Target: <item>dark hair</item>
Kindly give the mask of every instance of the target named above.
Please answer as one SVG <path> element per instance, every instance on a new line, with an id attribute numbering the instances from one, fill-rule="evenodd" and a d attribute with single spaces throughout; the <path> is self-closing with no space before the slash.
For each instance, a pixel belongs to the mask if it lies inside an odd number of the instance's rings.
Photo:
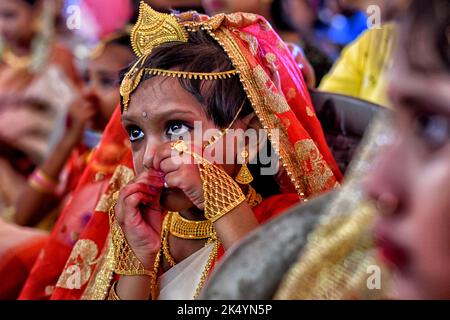
<path id="1" fill-rule="evenodd" d="M 112 40 L 108 42 L 108 44 L 112 44 L 122 46 L 127 48 L 131 50 L 130 36 L 129 34 L 124 32 L 122 36 L 121 34 L 118 38 L 115 38 Z"/>
<path id="2" fill-rule="evenodd" d="M 297 30 L 296 29 L 293 24 L 290 17 L 290 13 L 286 12 L 287 8 L 285 7 L 287 7 L 283 0 L 274 0 L 271 5 L 270 12 L 270 14 L 273 20 L 274 28 L 279 31 L 289 31 L 294 32 Z"/>
<path id="3" fill-rule="evenodd" d="M 144 68 L 155 68 L 169 70 L 174 69 L 183 71 L 208 72 L 228 71 L 234 69 L 231 60 L 217 42 L 204 31 L 199 31 L 194 33 L 190 33 L 188 42 L 172 42 L 164 44 L 154 49 L 144 63 Z M 252 113 L 253 109 L 240 81 L 239 76 L 235 75 L 230 78 L 211 81 L 206 81 L 197 79 L 179 78 L 179 82 L 182 88 L 193 95 L 204 108 L 207 117 L 213 121 L 217 127 L 225 128 L 232 122 L 243 101 L 244 106 L 239 116 L 241 118 Z M 279 193 L 279 189 L 272 176 L 261 176 L 259 171 L 260 164 L 248 166 L 255 175 L 255 188 L 263 196 Z M 155 76 L 146 73 L 139 86 L 147 80 Z M 129 71 L 130 67 L 122 73 L 121 78 Z M 263 186 L 263 190 L 259 190 L 258 186 Z M 270 149 L 270 141 L 267 145 Z"/>
<path id="4" fill-rule="evenodd" d="M 431 43 L 432 48 L 427 48 L 431 53 L 435 52 L 440 61 L 439 71 L 444 67 L 448 72 L 450 69 L 450 2 L 447 0 L 417 0 L 412 2 L 401 22 L 401 33 L 400 40 L 402 48 L 409 48 L 405 50 L 408 61 L 413 68 L 427 72 L 432 72 L 438 70 L 430 70 L 428 66 L 423 63 L 422 55 L 430 52 L 419 52 L 411 48 L 418 48 L 417 43 L 423 43 L 425 36 Z"/>

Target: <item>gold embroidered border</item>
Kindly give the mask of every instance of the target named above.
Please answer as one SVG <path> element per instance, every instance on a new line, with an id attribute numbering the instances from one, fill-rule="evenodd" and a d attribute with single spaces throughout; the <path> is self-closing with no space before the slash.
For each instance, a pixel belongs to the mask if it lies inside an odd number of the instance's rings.
<path id="1" fill-rule="evenodd" d="M 114 252 L 110 236 L 108 236 L 107 242 L 95 269 L 81 298 L 83 300 L 105 300 L 108 294 L 114 274 Z"/>
<path id="2" fill-rule="evenodd" d="M 297 160 L 295 153 L 288 153 L 285 146 L 290 146 L 292 151 L 294 148 L 286 136 L 280 138 L 280 143 L 271 138 L 273 130 L 277 128 L 270 116 L 273 113 L 270 106 L 265 105 L 263 95 L 259 88 L 252 69 L 247 62 L 238 45 L 235 41 L 230 31 L 223 27 L 208 33 L 220 44 L 231 60 L 234 66 L 239 72 L 241 82 L 253 107 L 275 150 L 279 156 L 282 164 L 301 198 L 305 200 L 305 195 L 308 191 L 304 179 L 305 177 L 300 165 Z"/>
<path id="3" fill-rule="evenodd" d="M 133 170 L 123 165 L 118 165 L 114 173 L 109 182 L 108 189 L 106 193 L 102 195 L 94 211 L 108 213 L 110 207 L 111 207 L 113 200 L 113 196 L 114 192 L 118 191 L 127 184 L 134 178 L 134 174 Z"/>

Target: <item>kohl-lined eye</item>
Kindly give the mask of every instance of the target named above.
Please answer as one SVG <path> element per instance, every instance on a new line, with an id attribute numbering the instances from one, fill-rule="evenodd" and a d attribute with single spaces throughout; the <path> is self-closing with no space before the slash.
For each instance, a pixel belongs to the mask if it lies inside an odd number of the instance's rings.
<path id="1" fill-rule="evenodd" d="M 179 121 L 176 121 L 169 123 L 166 129 L 165 133 L 167 137 L 171 138 L 174 136 L 178 137 L 187 134 L 191 129 L 192 128 L 184 123 L 185 122 Z"/>
<path id="2" fill-rule="evenodd" d="M 137 126 L 134 125 L 127 128 L 128 136 L 129 134 L 129 139 L 132 143 L 142 139 L 144 136 L 144 134 L 142 130 Z"/>
<path id="3" fill-rule="evenodd" d="M 428 114 L 424 113 L 422 114 L 418 114 L 414 119 L 414 126 L 417 134 L 425 143 L 429 147 L 435 149 L 439 148 L 443 146 L 450 141 L 450 121 L 447 117 L 434 114 Z"/>

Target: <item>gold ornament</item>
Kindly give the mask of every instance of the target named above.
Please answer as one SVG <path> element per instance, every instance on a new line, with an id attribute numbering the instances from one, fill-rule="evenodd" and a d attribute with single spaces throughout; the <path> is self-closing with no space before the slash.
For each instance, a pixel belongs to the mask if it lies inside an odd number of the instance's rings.
<path id="1" fill-rule="evenodd" d="M 138 275 L 142 275 L 149 276 L 152 278 L 156 278 L 156 274 L 152 271 L 146 270 L 142 263 L 130 247 L 122 230 L 115 218 L 115 207 L 118 202 L 114 201 L 109 211 L 110 229 L 112 242 L 114 247 L 114 255 L 115 265 L 114 270 L 116 274 L 123 275 L 133 276 Z"/>
<path id="2" fill-rule="evenodd" d="M 145 68 L 145 73 L 155 76 L 164 76 L 176 78 L 192 79 L 205 80 L 221 80 L 228 79 L 237 74 L 237 72 L 235 69 L 227 71 L 219 72 L 195 72 L 172 70 L 167 70 L 155 68 Z"/>
<path id="3" fill-rule="evenodd" d="M 143 75 L 143 69 L 137 68 L 138 64 L 142 63 L 141 59 L 136 62 L 136 63 L 125 76 L 122 81 L 119 91 L 121 96 L 122 96 L 124 108 L 124 112 L 126 112 L 128 108 L 129 103 L 131 94 L 134 92 L 139 85 Z"/>
<path id="4" fill-rule="evenodd" d="M 205 217 L 213 223 L 225 215 L 243 202 L 246 198 L 241 189 L 233 179 L 224 171 L 201 156 L 189 150 L 183 140 L 179 140 L 171 144 L 172 149 L 176 150 L 180 153 L 186 153 L 192 156 L 198 163 L 201 178 L 203 182 L 204 202 L 205 209 L 204 210 Z"/>
<path id="5" fill-rule="evenodd" d="M 161 13 L 154 10 L 147 4 L 141 0 L 138 20 L 131 32 L 131 42 L 133 50 L 138 57 L 146 56 L 150 54 L 154 48 L 168 42 L 188 42 L 188 34 L 184 27 L 179 24 L 176 17 L 172 14 Z"/>
<path id="6" fill-rule="evenodd" d="M 16 70 L 24 70 L 29 69 L 32 63 L 32 55 L 18 56 L 13 53 L 9 48 L 5 48 L 2 56 L 3 60 L 7 65 Z"/>
<path id="7" fill-rule="evenodd" d="M 243 150 L 241 153 L 241 158 L 242 156 L 243 161 L 242 165 L 235 179 L 238 183 L 243 185 L 250 184 L 254 179 L 250 171 L 247 166 L 247 161 L 249 154 L 247 150 Z"/>
<path id="8" fill-rule="evenodd" d="M 214 262 L 217 258 L 218 252 L 220 246 L 220 242 L 217 238 L 213 237 L 208 240 L 207 245 L 214 242 L 214 246 L 209 256 L 205 267 L 203 271 L 198 285 L 194 296 L 194 299 L 198 298 L 205 282 L 211 269 Z"/>
<path id="9" fill-rule="evenodd" d="M 203 144 L 204 149 L 210 147 L 222 137 L 226 134 L 227 134 L 228 130 L 233 126 L 242 110 L 245 104 L 246 99 L 245 99 L 240 106 L 235 116 L 232 121 L 227 128 L 223 129 L 221 129 L 219 133 L 215 135 L 214 135 L 206 142 Z"/>
<path id="10" fill-rule="evenodd" d="M 167 214 L 163 222 L 162 234 L 161 237 L 162 249 L 164 256 L 168 262 L 171 267 L 175 266 L 177 264 L 176 263 L 170 252 L 168 239 L 169 237 L 169 229 L 171 225 L 171 221 L 173 220 L 173 215 L 169 214 Z"/>
<path id="11" fill-rule="evenodd" d="M 187 43 L 189 38 L 187 28 L 192 31 L 191 27 L 187 24 L 184 26 L 178 22 L 177 18 L 172 14 L 166 14 L 157 12 L 144 2 L 141 2 L 138 20 L 131 32 L 131 42 L 133 50 L 139 59 L 127 73 L 122 81 L 120 88 L 120 94 L 123 100 L 124 111 L 127 111 L 131 95 L 141 82 L 144 73 L 157 76 L 165 76 L 188 79 L 211 80 L 217 80 L 230 78 L 239 72 L 235 70 L 230 70 L 219 72 L 203 73 L 205 72 L 191 72 L 168 70 L 153 68 L 144 69 L 143 66 L 146 59 L 156 47 L 169 42 L 180 42 Z"/>
<path id="12" fill-rule="evenodd" d="M 213 225 L 210 220 L 196 221 L 192 221 L 184 218 L 177 212 L 172 212 L 171 215 L 172 217 L 170 225 L 170 234 L 178 238 L 191 240 L 194 239 L 207 239 L 215 235 L 215 229 Z"/>
<path id="13" fill-rule="evenodd" d="M 217 257 L 219 246 L 220 248 L 220 243 L 215 234 L 215 233 L 209 237 L 206 243 L 208 245 L 214 242 L 214 246 L 208 258 L 207 262 L 203 271 L 198 285 L 195 292 L 194 299 L 198 297 L 207 277 L 212 266 Z M 154 275 L 158 275 L 160 266 L 161 257 L 164 253 L 164 248 L 162 246 L 155 259 L 153 270 Z M 152 299 L 156 300 L 158 296 L 157 277 L 152 278 L 152 282 L 151 286 L 152 290 Z M 164 220 L 164 225 L 168 226 L 171 220 L 174 213 L 169 211 Z M 167 226 L 161 234 L 161 243 L 164 243 L 164 239 L 168 236 Z"/>
<path id="14" fill-rule="evenodd" d="M 262 200 L 262 196 L 258 193 L 256 191 L 251 185 L 248 185 L 248 192 L 246 197 L 246 201 L 249 205 L 252 209 L 253 208 L 261 203 L 263 199 Z"/>

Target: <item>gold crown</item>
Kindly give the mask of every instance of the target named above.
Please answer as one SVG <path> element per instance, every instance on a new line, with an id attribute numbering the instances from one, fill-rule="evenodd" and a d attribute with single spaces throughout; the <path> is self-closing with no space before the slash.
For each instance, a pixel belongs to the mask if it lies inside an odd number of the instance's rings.
<path id="1" fill-rule="evenodd" d="M 141 2 L 138 20 L 131 33 L 131 39 L 132 47 L 136 55 L 139 57 L 150 54 L 154 48 L 159 46 L 164 43 L 177 41 L 186 42 L 188 41 L 188 34 L 184 27 L 181 26 L 176 18 L 173 14 L 166 14 L 157 12 L 144 2 Z"/>
<path id="2" fill-rule="evenodd" d="M 188 31 L 193 32 L 198 31 L 198 28 L 192 28 L 191 24 L 182 25 L 173 14 L 166 14 L 155 11 L 148 5 L 143 0 L 140 4 L 140 8 L 138 20 L 131 32 L 131 41 L 132 47 L 135 53 L 139 58 L 123 79 L 120 88 L 120 93 L 123 99 L 124 111 L 127 110 L 131 94 L 138 86 L 143 77 L 144 73 L 156 76 L 166 76 L 191 79 L 208 80 L 226 79 L 238 73 L 235 69 L 221 72 L 213 72 L 209 73 L 199 72 L 193 72 L 170 70 L 143 68 L 145 58 L 150 55 L 153 49 L 165 43 L 172 42 L 188 42 Z"/>

